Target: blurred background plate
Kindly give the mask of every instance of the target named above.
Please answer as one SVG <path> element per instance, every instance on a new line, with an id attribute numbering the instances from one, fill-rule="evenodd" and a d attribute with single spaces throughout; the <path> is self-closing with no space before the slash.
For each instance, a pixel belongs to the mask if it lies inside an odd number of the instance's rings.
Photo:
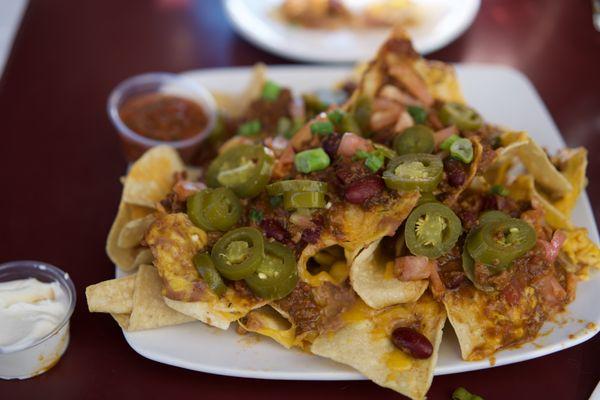
<path id="1" fill-rule="evenodd" d="M 362 61 L 371 57 L 374 49 L 378 48 L 386 36 L 389 29 L 381 28 L 340 28 L 335 30 L 319 29 L 310 29 L 289 24 L 277 17 L 276 9 L 282 4 L 283 0 L 225 0 L 224 4 L 227 15 L 237 32 L 254 45 L 281 56 L 304 61 L 333 63 Z M 456 39 L 471 25 L 480 7 L 480 0 L 415 0 L 422 11 L 423 18 L 420 24 L 408 30 L 412 37 L 415 49 L 423 55 L 442 48 Z M 366 0 L 348 0 L 347 5 L 352 9 L 369 2 Z"/>

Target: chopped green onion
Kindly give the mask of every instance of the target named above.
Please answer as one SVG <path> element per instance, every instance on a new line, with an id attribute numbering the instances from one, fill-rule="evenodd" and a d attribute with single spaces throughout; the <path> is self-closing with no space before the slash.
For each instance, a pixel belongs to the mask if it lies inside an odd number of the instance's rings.
<path id="1" fill-rule="evenodd" d="M 292 123 L 290 119 L 286 117 L 280 117 L 277 122 L 277 135 L 280 135 L 285 137 L 291 129 L 292 127 Z"/>
<path id="2" fill-rule="evenodd" d="M 327 114 L 328 119 L 335 125 L 339 125 L 342 121 L 344 117 L 345 113 L 342 110 L 336 109 Z"/>
<path id="3" fill-rule="evenodd" d="M 325 136 L 330 134 L 334 132 L 334 128 L 333 124 L 329 121 L 317 121 L 315 122 L 314 122 L 310 125 L 311 133 L 315 135 Z"/>
<path id="4" fill-rule="evenodd" d="M 378 143 L 373 143 L 374 148 L 382 155 L 386 158 L 391 159 L 397 156 L 396 152 L 390 148 L 384 145 L 382 145 Z"/>
<path id="5" fill-rule="evenodd" d="M 450 153 L 452 157 L 457 159 L 461 161 L 466 164 L 472 163 L 473 157 L 473 147 L 471 141 L 465 138 L 460 138 L 453 142 L 450 148 Z"/>
<path id="6" fill-rule="evenodd" d="M 383 167 L 384 161 L 384 157 L 380 155 L 374 155 L 373 153 L 373 155 L 369 157 L 365 160 L 365 164 L 372 172 L 376 172 Z"/>
<path id="7" fill-rule="evenodd" d="M 273 206 L 273 208 L 277 207 L 282 204 L 283 200 L 282 196 L 280 195 L 278 196 L 273 196 L 269 198 L 269 202 L 272 208 Z"/>
<path id="8" fill-rule="evenodd" d="M 483 398 L 477 395 L 472 394 L 464 388 L 463 387 L 459 387 L 453 392 L 452 396 L 452 400 L 484 400 Z"/>
<path id="9" fill-rule="evenodd" d="M 511 193 L 510 192 L 505 186 L 498 184 L 491 186 L 491 193 L 502 196 L 507 196 Z"/>
<path id="10" fill-rule="evenodd" d="M 304 121 L 300 118 L 296 118 L 291 122 L 291 126 L 289 130 L 286 131 L 283 135 L 287 140 L 291 139 L 300 128 L 304 125 Z"/>
<path id="11" fill-rule="evenodd" d="M 326 168 L 330 165 L 330 159 L 326 152 L 321 148 L 315 148 L 317 149 L 306 150 L 296 154 L 294 162 L 296 169 L 300 172 L 305 173 L 309 173 L 314 171 L 318 171 L 322 170 Z"/>
<path id="12" fill-rule="evenodd" d="M 445 150 L 449 150 L 451 145 L 457 140 L 461 137 L 455 134 L 452 134 L 452 135 L 445 139 L 440 145 L 440 149 Z"/>
<path id="13" fill-rule="evenodd" d="M 355 158 L 360 159 L 365 159 L 365 164 L 372 172 L 376 172 L 383 167 L 385 159 L 384 155 L 381 151 L 377 150 L 371 152 L 367 152 L 363 150 L 358 150 L 355 155 Z"/>
<path id="14" fill-rule="evenodd" d="M 271 81 L 266 81 L 263 87 L 262 94 L 262 98 L 265 100 L 270 101 L 274 101 L 278 98 L 281 91 L 281 87 L 277 84 Z"/>
<path id="15" fill-rule="evenodd" d="M 408 106 L 407 109 L 408 112 L 411 116 L 416 124 L 422 124 L 426 121 L 427 117 L 427 111 L 424 109 L 420 107 L 416 106 Z"/>
<path id="16" fill-rule="evenodd" d="M 244 123 L 238 127 L 237 134 L 243 136 L 254 136 L 260 133 L 261 131 L 261 125 L 260 121 L 258 119 L 250 121 Z"/>
<path id="17" fill-rule="evenodd" d="M 263 212 L 254 208 L 249 211 L 249 218 L 256 223 L 260 223 L 263 219 Z"/>

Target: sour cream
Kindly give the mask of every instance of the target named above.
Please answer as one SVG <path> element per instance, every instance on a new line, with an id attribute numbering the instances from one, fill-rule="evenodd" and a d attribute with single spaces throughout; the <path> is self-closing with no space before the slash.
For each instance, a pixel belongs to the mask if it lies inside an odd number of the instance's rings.
<path id="1" fill-rule="evenodd" d="M 0 353 L 9 353 L 29 347 L 52 332 L 63 320 L 69 309 L 69 299 L 65 291 L 58 282 L 42 282 L 34 278 L 0 282 Z"/>

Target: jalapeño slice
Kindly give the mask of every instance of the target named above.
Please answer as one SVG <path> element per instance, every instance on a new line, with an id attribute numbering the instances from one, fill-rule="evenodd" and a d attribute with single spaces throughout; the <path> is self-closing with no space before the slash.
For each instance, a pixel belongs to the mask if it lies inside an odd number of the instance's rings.
<path id="1" fill-rule="evenodd" d="M 268 194 L 272 196 L 282 195 L 286 192 L 327 192 L 327 183 L 318 181 L 308 180 L 283 180 L 267 185 L 266 189 Z"/>
<path id="2" fill-rule="evenodd" d="M 483 125 L 483 121 L 480 115 L 473 109 L 467 106 L 457 103 L 445 103 L 438 112 L 438 116 L 440 120 L 445 126 L 454 125 L 461 131 L 476 131 Z"/>
<path id="3" fill-rule="evenodd" d="M 506 268 L 515 259 L 523 255 L 535 245 L 537 238 L 534 228 L 530 224 L 520 219 L 510 218 L 493 221 L 483 224 L 472 233 L 466 245 L 469 253 L 476 261 L 499 268 Z"/>
<path id="4" fill-rule="evenodd" d="M 241 280 L 253 274 L 264 258 L 264 240 L 261 232 L 255 228 L 245 227 L 233 230 L 222 236 L 215 244 L 212 249 L 211 256 L 214 262 L 216 268 L 223 277 L 232 280 Z"/>
<path id="5" fill-rule="evenodd" d="M 285 209 L 287 210 L 303 208 L 321 208 L 325 206 L 325 194 L 322 192 L 285 192 L 283 195 L 283 204 Z"/>
<path id="6" fill-rule="evenodd" d="M 187 211 L 191 221 L 200 228 L 212 231 L 217 230 L 224 231 L 235 225 L 238 221 L 241 215 L 242 207 L 240 202 L 231 189 L 225 188 L 219 188 L 215 189 L 206 189 L 196 193 L 188 198 L 187 203 Z"/>
<path id="7" fill-rule="evenodd" d="M 219 296 L 223 295 L 226 291 L 226 287 L 221 277 L 215 267 L 212 259 L 207 252 L 201 252 L 194 255 L 193 262 L 199 274 L 205 283 L 209 286 L 211 290 Z"/>
<path id="8" fill-rule="evenodd" d="M 227 187 L 233 190 L 237 196 L 246 198 L 258 195 L 268 182 L 270 178 L 273 162 L 273 158 L 266 153 L 263 145 L 241 145 L 230 149 L 217 157 L 210 165 L 207 171 L 207 185 L 214 188 L 221 186 Z"/>
<path id="9" fill-rule="evenodd" d="M 464 272 L 467 277 L 473 284 L 477 289 L 487 292 L 490 292 L 494 290 L 491 286 L 483 285 L 476 280 L 475 273 L 475 262 L 468 252 L 466 244 L 469 240 L 472 230 L 467 235 L 463 246 L 462 255 L 462 264 Z"/>
<path id="10" fill-rule="evenodd" d="M 399 135 L 395 137 L 393 144 L 394 149 L 399 155 L 417 153 L 432 153 L 435 145 L 433 132 L 429 127 L 422 125 L 416 125 L 406 129 Z"/>
<path id="11" fill-rule="evenodd" d="M 268 300 L 275 300 L 280 299 L 288 295 L 294 288 L 298 281 L 297 267 L 295 258 L 291 250 L 285 246 L 275 242 L 267 242 L 265 245 L 265 254 L 263 260 L 254 273 L 244 279 L 253 293 L 262 298 Z"/>
<path id="12" fill-rule="evenodd" d="M 480 214 L 479 219 L 479 225 L 484 225 L 488 223 L 501 220 L 510 219 L 511 217 L 507 214 L 501 211 L 495 210 L 490 210 L 484 212 Z"/>
<path id="13" fill-rule="evenodd" d="M 436 203 L 432 202 L 423 204 L 414 209 L 408 218 L 405 225 L 405 241 L 408 248 L 412 254 L 417 255 L 425 256 L 429 258 L 436 258 L 442 255 L 451 249 L 455 244 L 462 231 L 461 221 L 450 208 L 440 203 Z"/>
<path id="14" fill-rule="evenodd" d="M 389 163 L 387 169 L 383 174 L 383 178 L 387 187 L 393 189 L 400 191 L 418 190 L 424 192 L 428 192 L 432 191 L 436 188 L 442 177 L 443 171 L 443 165 L 441 159 L 435 155 L 427 154 L 406 154 L 393 158 Z"/>

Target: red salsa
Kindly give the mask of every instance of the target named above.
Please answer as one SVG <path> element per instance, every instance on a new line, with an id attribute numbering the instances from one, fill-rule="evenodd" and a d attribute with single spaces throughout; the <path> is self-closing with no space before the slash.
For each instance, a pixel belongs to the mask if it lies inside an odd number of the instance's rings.
<path id="1" fill-rule="evenodd" d="M 155 93 L 137 96 L 127 100 L 120 108 L 119 113 L 122 120 L 129 128 L 138 134 L 154 140 L 165 141 L 178 141 L 187 139 L 196 135 L 205 128 L 208 119 L 202 107 L 197 103 L 191 100 L 177 96 Z"/>

